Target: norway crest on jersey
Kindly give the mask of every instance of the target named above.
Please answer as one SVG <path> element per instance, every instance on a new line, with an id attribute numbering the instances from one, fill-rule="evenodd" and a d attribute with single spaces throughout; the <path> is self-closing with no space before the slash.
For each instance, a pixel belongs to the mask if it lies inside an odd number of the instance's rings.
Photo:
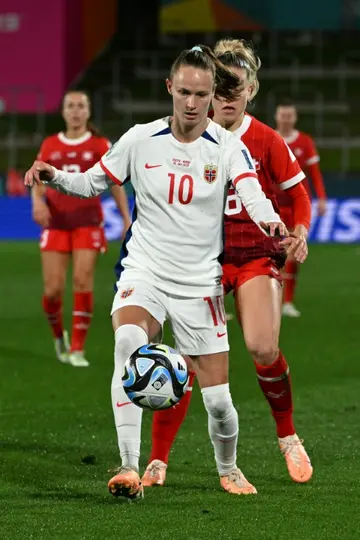
<path id="1" fill-rule="evenodd" d="M 128 298 L 134 291 L 134 287 L 128 287 L 128 288 L 122 291 L 121 294 L 121 298 L 124 299 Z"/>
<path id="2" fill-rule="evenodd" d="M 219 168 L 215 165 L 210 165 L 205 165 L 204 172 L 204 178 L 207 183 L 211 184 L 215 182 L 217 177 L 218 169 Z"/>

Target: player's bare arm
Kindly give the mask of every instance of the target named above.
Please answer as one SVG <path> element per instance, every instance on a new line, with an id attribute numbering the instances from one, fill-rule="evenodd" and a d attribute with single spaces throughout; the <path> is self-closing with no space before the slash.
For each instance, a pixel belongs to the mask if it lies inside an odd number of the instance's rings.
<path id="1" fill-rule="evenodd" d="M 124 234 L 128 230 L 131 225 L 131 219 L 128 202 L 125 189 L 123 186 L 113 185 L 110 190 L 115 201 L 120 214 L 122 216 L 124 224 Z"/>
<path id="2" fill-rule="evenodd" d="M 34 221 L 39 225 L 44 228 L 48 227 L 50 222 L 51 216 L 49 208 L 44 198 L 45 190 L 45 185 L 35 185 L 31 192 L 32 202 L 32 216 Z"/>

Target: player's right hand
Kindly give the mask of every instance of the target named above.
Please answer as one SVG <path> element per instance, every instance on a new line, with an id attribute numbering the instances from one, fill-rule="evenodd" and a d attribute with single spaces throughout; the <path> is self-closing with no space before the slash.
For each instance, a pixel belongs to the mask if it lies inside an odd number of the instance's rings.
<path id="1" fill-rule="evenodd" d="M 278 236 L 279 237 L 285 237 L 289 235 L 289 233 L 284 223 L 280 221 L 278 222 L 267 222 L 261 221 L 259 224 L 260 226 L 269 236 L 274 237 Z"/>
<path id="2" fill-rule="evenodd" d="M 50 221 L 51 216 L 50 211 L 45 201 L 41 198 L 37 199 L 38 200 L 33 200 L 32 213 L 33 220 L 39 225 L 43 228 L 48 228 Z"/>
<path id="3" fill-rule="evenodd" d="M 323 216 L 326 214 L 327 208 L 327 201 L 324 199 L 319 199 L 318 202 L 318 214 L 319 216 Z"/>
<path id="4" fill-rule="evenodd" d="M 44 162 L 40 161 L 35 161 L 32 166 L 25 174 L 25 185 L 32 187 L 35 184 L 41 184 L 42 181 L 51 181 L 55 175 L 54 170 L 52 166 Z"/>

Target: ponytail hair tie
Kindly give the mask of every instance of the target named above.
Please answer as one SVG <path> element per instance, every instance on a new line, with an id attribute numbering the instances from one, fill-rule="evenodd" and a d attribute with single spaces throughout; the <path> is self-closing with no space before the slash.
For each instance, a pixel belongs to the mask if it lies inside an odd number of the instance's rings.
<path id="1" fill-rule="evenodd" d="M 191 50 L 191 52 L 203 52 L 202 48 L 201 47 L 197 45 L 198 46 L 194 46 Z"/>

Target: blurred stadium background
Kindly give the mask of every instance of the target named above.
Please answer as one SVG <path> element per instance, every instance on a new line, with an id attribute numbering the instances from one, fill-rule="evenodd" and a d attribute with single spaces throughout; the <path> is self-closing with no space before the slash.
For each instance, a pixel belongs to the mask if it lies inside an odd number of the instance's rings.
<path id="1" fill-rule="evenodd" d="M 360 463 L 358 438 L 359 418 L 359 291 L 360 191 L 360 7 L 359 0 L 300 1 L 275 0 L 0 0 L 0 430 L 0 538 L 6 540 L 22 538 L 66 540 L 117 539 L 232 540 L 253 539 L 331 540 L 359 538 L 360 514 L 358 510 Z M 88 90 L 93 100 L 93 120 L 113 142 L 135 122 L 146 122 L 171 112 L 171 102 L 163 84 L 171 63 L 180 50 L 200 42 L 211 44 L 228 35 L 253 40 L 261 57 L 260 90 L 251 113 L 273 126 L 274 107 L 278 97 L 289 96 L 296 101 L 299 111 L 299 127 L 313 135 L 320 150 L 321 164 L 330 201 L 326 216 L 319 218 L 314 204 L 310 257 L 302 268 L 297 301 L 303 317 L 283 322 L 281 345 L 291 365 L 295 394 L 296 422 L 313 462 L 315 475 L 309 486 L 291 484 L 276 444 L 272 420 L 257 385 L 236 321 L 229 322 L 231 349 L 231 390 L 241 421 L 239 463 L 259 491 L 258 497 L 244 500 L 220 494 L 200 394 L 195 390 L 190 412 L 175 444 L 168 475 L 168 486 L 148 493 L 143 504 L 121 506 L 106 493 L 107 469 L 119 464 L 108 388 L 112 373 L 113 337 L 108 313 L 112 298 L 113 264 L 118 255 L 122 223 L 110 198 L 103 198 L 107 236 L 112 240 L 108 254 L 99 260 L 95 288 L 95 315 L 87 347 L 91 368 L 82 371 L 55 361 L 51 336 L 41 309 L 41 270 L 38 244 L 39 228 L 31 221 L 31 200 L 21 178 L 34 159 L 43 137 L 63 128 L 58 109 L 64 92 L 71 87 Z M 145 415 L 141 467 L 145 466 L 149 448 L 151 415 Z M 71 315 L 71 288 L 67 288 L 65 320 L 69 323 Z M 227 312 L 233 310 L 232 297 L 227 297 Z"/>
<path id="2" fill-rule="evenodd" d="M 290 9 L 288 0 L 259 0 L 255 3 L 249 0 L 161 0 L 142 3 L 104 0 L 99 8 L 98 0 L 54 0 L 51 4 L 45 0 L 36 0 L 30 4 L 25 0 L 2 0 L 0 4 L 0 62 L 2 77 L 0 86 L 0 232 L 2 238 L 34 238 L 39 232 L 30 219 L 28 194 L 21 182 L 22 173 L 31 163 L 44 136 L 60 129 L 62 125 L 58 110 L 62 95 L 69 87 L 89 90 L 93 101 L 93 118 L 106 135 L 114 140 L 135 123 L 148 121 L 171 112 L 171 103 L 165 90 L 164 80 L 172 60 L 182 48 L 201 42 L 211 44 L 224 35 L 240 36 L 253 41 L 263 62 L 260 77 L 261 89 L 251 113 L 272 126 L 276 98 L 288 96 L 296 101 L 300 115 L 299 128 L 314 136 L 320 151 L 327 190 L 331 199 L 327 216 L 317 220 L 315 201 L 312 240 L 353 242 L 360 240 L 360 152 L 360 133 L 358 87 L 360 79 L 359 4 L 356 0 L 329 0 L 326 9 L 310 0 L 305 0 Z M 112 203 L 105 204 L 108 238 L 117 238 L 119 226 Z"/>

